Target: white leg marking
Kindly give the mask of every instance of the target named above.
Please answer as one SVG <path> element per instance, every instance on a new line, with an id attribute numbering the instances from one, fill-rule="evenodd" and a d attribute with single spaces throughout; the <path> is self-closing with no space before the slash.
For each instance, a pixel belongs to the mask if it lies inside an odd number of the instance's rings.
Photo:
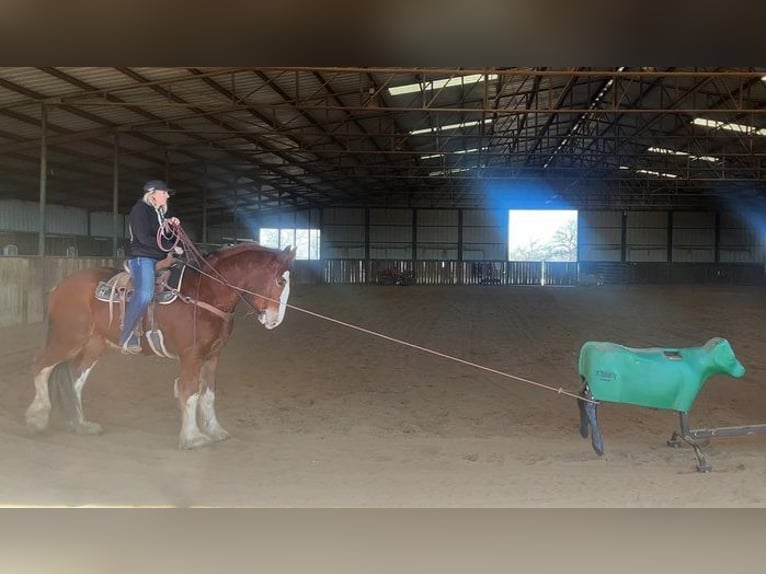
<path id="1" fill-rule="evenodd" d="M 102 431 L 102 427 L 97 423 L 86 421 L 83 416 L 82 401 L 82 390 L 86 382 L 91 371 L 95 365 L 95 361 L 90 367 L 84 369 L 73 385 L 78 405 L 77 412 L 79 419 L 75 428 L 75 432 L 82 434 L 100 434 Z"/>
<path id="2" fill-rule="evenodd" d="M 190 449 L 199 447 L 211 443 L 211 439 L 200 431 L 197 424 L 197 409 L 199 398 L 199 394 L 195 393 L 188 397 L 182 410 L 182 425 L 179 440 L 179 448 L 184 449 Z"/>
<path id="3" fill-rule="evenodd" d="M 48 385 L 49 377 L 55 366 L 44 368 L 34 377 L 35 393 L 35 398 L 27 410 L 25 416 L 27 425 L 30 430 L 37 432 L 45 430 L 48 425 L 51 406 Z"/>
<path id="4" fill-rule="evenodd" d="M 91 366 L 83 370 L 79 377 L 74 383 L 74 388 L 78 401 L 81 405 L 81 396 L 82 390 L 84 386 L 91 371 L 95 364 L 95 361 Z"/>
<path id="5" fill-rule="evenodd" d="M 199 411 L 201 422 L 202 431 L 212 439 L 216 441 L 225 440 L 231 436 L 218 422 L 215 410 L 215 393 L 207 387 L 199 399 Z"/>

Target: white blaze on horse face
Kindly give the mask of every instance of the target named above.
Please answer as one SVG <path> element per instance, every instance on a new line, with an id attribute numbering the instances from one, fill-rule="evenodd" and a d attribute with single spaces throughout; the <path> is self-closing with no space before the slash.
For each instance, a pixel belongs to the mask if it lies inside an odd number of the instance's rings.
<path id="1" fill-rule="evenodd" d="M 272 306 L 267 307 L 267 310 L 261 315 L 260 319 L 265 328 L 270 330 L 275 328 L 280 325 L 284 318 L 287 306 L 287 301 L 289 297 L 290 287 L 290 271 L 285 271 L 282 276 L 284 284 L 279 300 L 279 305 L 276 313 L 272 310 Z"/>

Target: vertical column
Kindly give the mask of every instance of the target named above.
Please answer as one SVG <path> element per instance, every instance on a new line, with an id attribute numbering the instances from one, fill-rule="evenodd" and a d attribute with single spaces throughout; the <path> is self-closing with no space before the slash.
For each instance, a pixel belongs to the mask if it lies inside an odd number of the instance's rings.
<path id="1" fill-rule="evenodd" d="M 721 215 L 720 210 L 716 209 L 715 215 L 714 246 L 714 263 L 720 263 L 720 248 L 721 226 Z"/>
<path id="2" fill-rule="evenodd" d="M 46 102 L 41 103 L 41 137 L 40 160 L 40 177 L 39 224 L 38 249 L 38 256 L 44 257 L 46 253 L 46 214 L 47 192 L 47 116 L 48 112 Z"/>
<path id="3" fill-rule="evenodd" d="M 672 262 L 673 258 L 672 256 L 673 252 L 673 210 L 668 210 L 667 233 L 667 251 L 666 262 Z"/>
<path id="4" fill-rule="evenodd" d="M 411 254 L 411 258 L 414 263 L 417 258 L 417 208 L 412 208 L 412 235 Z"/>
<path id="5" fill-rule="evenodd" d="M 458 209 L 458 234 L 457 257 L 458 261 L 457 266 L 457 283 L 461 285 L 465 283 L 464 279 L 463 250 L 463 209 Z"/>
<path id="6" fill-rule="evenodd" d="M 365 207 L 364 220 L 364 256 L 365 262 L 369 262 L 370 258 L 370 209 L 367 207 Z"/>
<path id="7" fill-rule="evenodd" d="M 621 229 L 621 262 L 625 263 L 627 256 L 627 236 L 628 214 L 627 210 L 622 210 Z"/>
<path id="8" fill-rule="evenodd" d="M 119 215 L 118 211 L 119 195 L 119 133 L 115 131 L 113 138 L 113 180 L 112 217 L 113 221 L 112 238 L 112 256 L 117 257 L 118 241 L 118 227 Z"/>
<path id="9" fill-rule="evenodd" d="M 208 211 L 207 213 L 208 205 L 208 179 L 207 164 L 203 162 L 203 194 L 202 217 L 202 243 L 207 245 L 208 239 Z"/>
<path id="10" fill-rule="evenodd" d="M 41 102 L 41 138 L 40 161 L 40 195 L 38 255 L 40 256 L 42 308 L 44 318 L 47 313 L 47 294 L 46 251 L 46 214 L 47 192 L 47 116 L 48 112 L 46 102 Z"/>

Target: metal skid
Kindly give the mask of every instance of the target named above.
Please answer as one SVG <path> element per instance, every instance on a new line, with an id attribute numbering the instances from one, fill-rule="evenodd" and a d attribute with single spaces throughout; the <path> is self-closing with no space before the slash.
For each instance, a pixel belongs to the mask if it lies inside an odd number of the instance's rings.
<path id="1" fill-rule="evenodd" d="M 667 443 L 668 446 L 676 448 L 681 446 L 682 442 L 686 442 L 694 449 L 697 460 L 697 470 L 700 472 L 709 472 L 713 469 L 707 462 L 705 455 L 696 439 L 742 436 L 766 433 L 766 424 L 711 428 L 707 429 L 689 429 L 688 412 L 679 412 L 680 429 L 674 431 Z"/>

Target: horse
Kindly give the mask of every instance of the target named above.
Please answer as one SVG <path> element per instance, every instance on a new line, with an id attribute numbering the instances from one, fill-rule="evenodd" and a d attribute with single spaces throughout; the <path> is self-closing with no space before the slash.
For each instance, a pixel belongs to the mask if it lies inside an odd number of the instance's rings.
<path id="1" fill-rule="evenodd" d="M 290 274 L 296 251 L 288 247 L 281 251 L 252 244 L 243 244 L 210 253 L 199 268 L 187 267 L 177 299 L 166 305 L 157 305 L 154 311 L 156 324 L 163 334 L 165 350 L 180 361 L 180 375 L 175 381 L 174 390 L 182 415 L 178 446 L 182 449 L 192 449 L 227 439 L 230 435 L 219 423 L 215 410 L 216 370 L 220 353 L 233 332 L 233 311 L 241 298 L 252 307 L 259 321 L 267 329 L 274 329 L 283 321 L 290 290 Z M 48 329 L 46 343 L 33 361 L 35 397 L 25 414 L 27 426 L 32 432 L 42 432 L 48 427 L 51 405 L 51 387 L 55 397 L 64 398 L 70 407 L 69 429 L 79 434 L 101 434 L 101 425 L 84 419 L 82 407 L 82 390 L 94 365 L 107 348 L 119 348 L 120 322 L 113 320 L 111 304 L 98 300 L 95 295 L 100 282 L 107 281 L 116 271 L 108 268 L 90 268 L 75 273 L 62 280 L 50 293 L 47 314 Z M 56 390 L 53 381 L 63 379 L 55 376 L 62 370 L 68 373 L 69 381 Z M 153 354 L 146 340 L 142 340 L 142 355 Z"/>

